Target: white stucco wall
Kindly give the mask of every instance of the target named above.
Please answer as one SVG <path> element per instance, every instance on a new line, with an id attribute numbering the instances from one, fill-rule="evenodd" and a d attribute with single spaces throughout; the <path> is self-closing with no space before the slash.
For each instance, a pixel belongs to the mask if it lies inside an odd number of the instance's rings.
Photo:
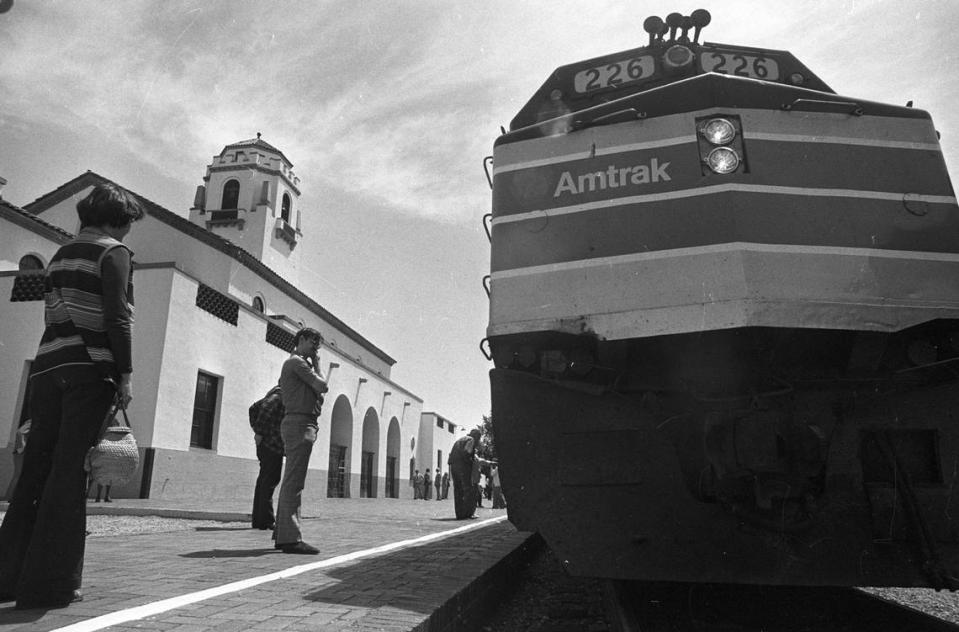
<path id="1" fill-rule="evenodd" d="M 0 342 L 0 406 L 0 447 L 10 446 L 16 429 L 23 400 L 26 377 L 27 362 L 34 358 L 43 330 L 43 301 L 13 302 L 9 300 L 15 277 L 11 275 L 0 275 Z M 4 488 L 0 480 L 0 491 Z"/>
<path id="2" fill-rule="evenodd" d="M 255 452 L 248 420 L 248 407 L 278 381 L 281 366 L 289 354 L 265 341 L 267 318 L 252 310 L 241 306 L 236 327 L 194 305 L 199 281 L 172 267 L 140 269 L 136 274 L 137 314 L 135 360 L 135 398 L 145 409 L 130 408 L 138 414 L 144 445 L 175 450 L 201 450 L 189 445 L 197 374 L 199 370 L 221 379 L 212 451 L 220 455 L 255 459 Z M 330 430 L 333 402 L 342 395 L 349 401 L 352 415 L 351 473 L 359 477 L 363 419 L 367 410 L 374 409 L 378 425 L 377 471 L 381 476 L 385 471 L 388 425 L 392 416 L 400 420 L 402 435 L 409 436 L 416 432 L 423 401 L 404 389 L 376 375 L 334 349 L 325 346 L 320 353 L 321 365 L 330 387 L 320 419 L 320 431 L 311 462 L 311 469 L 326 469 L 329 457 Z M 412 454 L 407 450 L 400 455 L 401 462 Z M 155 419 L 147 420 L 151 410 L 155 410 Z M 164 349 L 162 356 L 149 349 Z"/>
<path id="3" fill-rule="evenodd" d="M 0 271 L 17 270 L 21 258 L 26 255 L 35 255 L 46 265 L 60 245 L 50 239 L 11 222 L 3 222 L 0 232 Z"/>

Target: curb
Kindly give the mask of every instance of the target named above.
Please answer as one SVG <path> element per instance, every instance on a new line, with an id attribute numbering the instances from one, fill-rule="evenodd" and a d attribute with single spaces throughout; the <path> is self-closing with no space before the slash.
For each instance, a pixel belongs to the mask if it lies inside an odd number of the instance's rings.
<path id="1" fill-rule="evenodd" d="M 170 518 L 219 521 L 226 522 L 250 522 L 252 518 L 250 513 L 221 511 L 211 511 L 163 508 L 118 506 L 87 505 L 87 515 L 114 515 L 137 516 L 152 516 Z"/>
<path id="2" fill-rule="evenodd" d="M 225 522 L 249 522 L 253 519 L 249 512 L 199 510 L 115 505 L 111 506 L 99 503 L 88 503 L 86 510 L 87 515 L 140 516 L 152 516 L 170 518 L 201 520 L 209 520 Z M 0 511 L 6 511 L 9 505 L 8 501 L 0 501 Z"/>
<path id="3" fill-rule="evenodd" d="M 501 603 L 504 596 L 512 592 L 517 583 L 522 581 L 524 569 L 532 558 L 544 549 L 545 543 L 538 533 L 528 533 L 524 541 L 446 602 L 434 610 L 427 619 L 411 630 L 411 632 L 473 632 L 480 629 L 488 617 L 489 613 Z"/>

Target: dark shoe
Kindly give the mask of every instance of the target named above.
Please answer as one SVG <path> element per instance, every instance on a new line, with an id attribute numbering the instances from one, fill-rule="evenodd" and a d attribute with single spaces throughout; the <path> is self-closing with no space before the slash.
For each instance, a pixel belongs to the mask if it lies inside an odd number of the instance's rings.
<path id="1" fill-rule="evenodd" d="M 303 554 L 314 555 L 319 554 L 319 550 L 316 548 L 302 541 L 296 543 L 280 545 L 276 546 L 284 553 L 295 554 Z"/>
<path id="2" fill-rule="evenodd" d="M 15 596 L 11 591 L 10 593 L 6 592 L 0 592 L 0 602 L 6 602 L 15 600 Z"/>
<path id="3" fill-rule="evenodd" d="M 108 503 L 112 503 L 113 501 L 113 500 L 109 498 L 105 498 L 104 501 L 104 502 Z"/>
<path id="4" fill-rule="evenodd" d="M 81 602 L 83 599 L 82 593 L 77 589 L 72 592 L 60 595 L 47 595 L 27 596 L 17 599 L 15 608 L 19 610 L 38 609 L 50 609 L 67 607 L 72 603 Z"/>

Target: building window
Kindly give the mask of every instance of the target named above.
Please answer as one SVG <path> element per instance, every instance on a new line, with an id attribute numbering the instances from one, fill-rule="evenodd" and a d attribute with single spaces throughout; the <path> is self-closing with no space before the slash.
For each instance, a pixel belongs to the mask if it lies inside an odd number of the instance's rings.
<path id="1" fill-rule="evenodd" d="M 371 498 L 375 497 L 375 493 L 373 475 L 373 470 L 374 452 L 362 451 L 361 463 L 360 498 Z"/>
<path id="2" fill-rule="evenodd" d="M 40 271 L 44 270 L 44 265 L 40 258 L 34 255 L 29 254 L 24 256 L 19 260 L 18 269 L 20 271 Z"/>
<path id="3" fill-rule="evenodd" d="M 264 313 L 265 309 L 263 300 L 260 296 L 253 297 L 252 306 L 254 310 L 260 313 Z"/>
<path id="4" fill-rule="evenodd" d="M 442 418 L 437 418 L 436 422 L 436 426 L 441 429 L 444 427 L 444 422 Z"/>
<path id="5" fill-rule="evenodd" d="M 237 179 L 231 179 L 225 183 L 223 190 L 223 197 L 221 207 L 222 210 L 237 209 L 238 207 L 238 203 L 240 184 Z"/>
<path id="6" fill-rule="evenodd" d="M 327 496 L 333 498 L 343 498 L 347 497 L 346 477 L 346 457 L 347 447 L 333 444 L 330 447 L 330 451 L 328 475 L 328 485 Z"/>
<path id="7" fill-rule="evenodd" d="M 284 192 L 282 199 L 281 210 L 281 218 L 290 225 L 291 222 L 291 199 L 288 193 Z"/>
<path id="8" fill-rule="evenodd" d="M 449 424 L 447 428 L 448 432 L 451 434 L 455 433 L 454 432 L 454 428 L 453 424 Z"/>
<path id="9" fill-rule="evenodd" d="M 386 456 L 386 469 L 385 494 L 387 498 L 398 498 L 397 471 L 397 457 L 393 456 Z"/>
<path id="10" fill-rule="evenodd" d="M 196 386 L 190 444 L 193 447 L 212 449 L 213 432 L 217 401 L 219 381 L 217 377 L 198 371 Z"/>
<path id="11" fill-rule="evenodd" d="M 441 469 L 443 461 L 442 459 L 443 455 L 442 450 L 437 450 L 437 459 L 436 470 L 438 471 Z"/>

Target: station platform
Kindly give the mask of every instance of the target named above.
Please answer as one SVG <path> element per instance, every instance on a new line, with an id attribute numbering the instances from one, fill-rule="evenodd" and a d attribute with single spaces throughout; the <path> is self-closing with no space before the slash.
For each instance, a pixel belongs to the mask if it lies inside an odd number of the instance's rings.
<path id="1" fill-rule="evenodd" d="M 289 555 L 274 549 L 270 532 L 237 525 L 236 521 L 249 523 L 249 509 L 226 502 L 205 503 L 117 498 L 112 504 L 88 504 L 88 514 L 146 515 L 223 521 L 223 526 L 201 526 L 171 532 L 92 537 L 87 538 L 82 602 L 52 610 L 15 610 L 13 602 L 0 603 L 0 632 L 163 630 L 190 632 L 256 630 L 347 630 L 400 632 L 474 630 L 536 549 L 538 541 L 532 534 L 518 531 L 506 520 L 506 510 L 481 508 L 472 520 L 454 520 L 452 498 L 442 501 L 391 499 L 326 499 L 303 507 L 303 540 L 321 549 L 319 555 Z"/>

